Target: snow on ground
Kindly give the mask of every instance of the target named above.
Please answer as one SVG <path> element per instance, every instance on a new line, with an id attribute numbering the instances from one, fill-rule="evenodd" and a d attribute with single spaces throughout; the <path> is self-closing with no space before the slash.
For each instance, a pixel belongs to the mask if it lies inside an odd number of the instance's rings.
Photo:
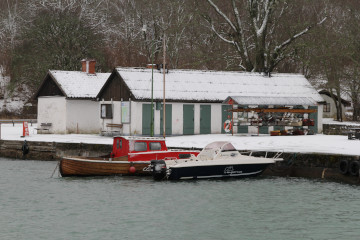
<path id="1" fill-rule="evenodd" d="M 245 135 L 215 134 L 210 135 L 175 136 L 166 138 L 167 146 L 172 147 L 189 147 L 202 148 L 209 143 L 215 141 L 231 141 L 238 150 L 253 150 L 276 151 L 278 150 L 286 152 L 315 153 L 326 153 L 350 155 L 360 155 L 360 140 L 348 140 L 347 136 L 329 135 L 324 135 L 320 134 L 316 135 L 290 136 L 275 136 L 263 135 L 257 136 Z M 70 134 L 66 135 L 54 134 L 36 134 L 36 123 L 31 127 L 29 123 L 29 130 L 30 136 L 25 138 L 28 141 L 62 142 L 75 143 L 112 144 L 112 137 L 87 134 Z M 22 133 L 22 124 L 1 124 L 1 139 L 6 140 L 25 140 L 21 137 Z"/>
<path id="2" fill-rule="evenodd" d="M 340 125 L 355 126 L 360 126 L 360 123 L 358 122 L 349 122 L 351 121 L 342 122 L 336 121 L 332 118 L 323 118 L 323 124 L 327 124 Z"/>

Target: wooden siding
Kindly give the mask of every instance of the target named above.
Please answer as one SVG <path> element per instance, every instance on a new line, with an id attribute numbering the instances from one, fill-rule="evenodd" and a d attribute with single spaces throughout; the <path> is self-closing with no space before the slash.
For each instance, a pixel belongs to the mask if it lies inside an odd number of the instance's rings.
<path id="1" fill-rule="evenodd" d="M 61 90 L 57 85 L 53 79 L 48 75 L 47 76 L 43 84 L 39 90 L 37 95 L 36 96 L 36 97 L 45 96 L 64 96 L 63 92 Z"/>
<path id="2" fill-rule="evenodd" d="M 130 97 L 133 101 L 134 99 L 129 89 L 119 75 L 115 72 L 113 72 L 98 95 L 98 97 L 101 101 L 103 99 L 106 101 L 111 101 L 111 99 L 114 101 L 121 101 L 121 99 L 124 101 L 129 101 Z"/>

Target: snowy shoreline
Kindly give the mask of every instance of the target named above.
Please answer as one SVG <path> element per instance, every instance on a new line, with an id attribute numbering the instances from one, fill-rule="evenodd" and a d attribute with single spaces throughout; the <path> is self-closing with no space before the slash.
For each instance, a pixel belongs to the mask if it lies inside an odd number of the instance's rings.
<path id="1" fill-rule="evenodd" d="M 315 135 L 289 136 L 276 136 L 262 135 L 258 136 L 244 135 L 218 134 L 210 135 L 171 136 L 166 138 L 167 146 L 181 148 L 202 148 L 209 143 L 215 141 L 230 141 L 239 150 L 268 151 L 278 151 L 304 153 L 336 154 L 347 155 L 360 155 L 360 140 L 348 140 L 347 136 L 331 135 L 325 135 L 321 134 Z M 36 134 L 36 123 L 29 127 L 30 136 L 26 138 L 21 137 L 22 133 L 22 124 L 1 124 L 1 140 L 15 140 L 22 141 L 25 139 L 28 141 L 49 142 L 78 143 L 101 144 L 112 145 L 112 137 L 95 134 Z"/>

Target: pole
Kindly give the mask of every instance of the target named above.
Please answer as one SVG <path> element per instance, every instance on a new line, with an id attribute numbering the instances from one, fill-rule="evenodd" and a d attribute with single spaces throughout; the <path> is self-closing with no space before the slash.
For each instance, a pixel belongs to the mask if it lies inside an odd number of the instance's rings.
<path id="1" fill-rule="evenodd" d="M 163 42 L 163 135 L 164 139 L 166 135 L 165 129 L 166 123 L 165 115 L 166 117 L 165 111 L 166 113 L 165 96 L 165 72 L 166 56 L 166 52 L 165 39 L 165 35 L 164 33 Z"/>
<path id="2" fill-rule="evenodd" d="M 154 121 L 153 117 L 154 118 L 153 114 L 154 110 L 153 99 L 153 80 L 154 64 L 154 38 L 152 38 L 152 77 L 151 94 L 151 124 L 150 128 L 151 126 L 150 132 L 151 130 L 150 136 L 153 137 L 154 135 Z"/>

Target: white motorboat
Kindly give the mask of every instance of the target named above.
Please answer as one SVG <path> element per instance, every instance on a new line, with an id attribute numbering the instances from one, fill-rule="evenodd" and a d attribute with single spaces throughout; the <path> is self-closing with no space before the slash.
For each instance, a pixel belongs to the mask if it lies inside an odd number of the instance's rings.
<path id="1" fill-rule="evenodd" d="M 260 175 L 269 165 L 284 159 L 278 157 L 282 154 L 276 154 L 273 158 L 257 157 L 251 155 L 246 155 L 240 154 L 230 142 L 219 141 L 208 144 L 197 156 L 192 156 L 187 159 L 167 160 L 166 162 L 162 160 L 155 160 L 151 161 L 151 169 L 154 180 L 170 179 L 168 180 L 189 179 L 212 178 L 237 177 L 250 177 Z"/>

